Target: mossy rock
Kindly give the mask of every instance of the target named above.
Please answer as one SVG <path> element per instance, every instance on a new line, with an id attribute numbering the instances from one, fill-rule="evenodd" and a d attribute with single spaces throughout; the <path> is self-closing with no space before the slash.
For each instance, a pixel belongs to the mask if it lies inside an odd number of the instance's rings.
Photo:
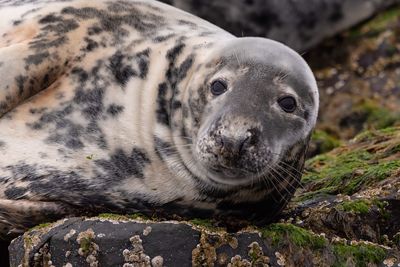
<path id="1" fill-rule="evenodd" d="M 305 189 L 296 197 L 303 200 L 312 198 L 322 194 L 328 194 L 332 195 L 341 194 L 346 194 L 350 195 L 374 185 L 388 178 L 398 175 L 400 168 L 400 127 L 394 127 L 381 130 L 365 132 L 356 137 L 350 144 L 339 147 L 329 153 L 319 155 L 307 161 L 306 166 L 306 171 L 302 179 L 302 184 Z"/>
<path id="2" fill-rule="evenodd" d="M 400 236 L 400 209 L 400 150 L 400 127 L 391 127 L 380 130 L 370 130 L 361 133 L 352 140 L 329 152 L 310 159 L 306 162 L 305 173 L 302 179 L 302 186 L 296 193 L 294 198 L 282 215 L 282 220 L 293 223 L 318 233 L 323 233 L 329 238 L 338 237 L 353 240 L 365 240 L 386 246 L 397 248 L 398 244 L 396 237 Z M 337 254 L 342 250 L 338 247 Z"/>
<path id="3" fill-rule="evenodd" d="M 11 266 L 17 266 L 21 264 L 28 266 L 38 264 L 38 266 L 65 266 L 69 263 L 73 266 L 96 266 L 131 266 L 155 266 L 156 261 L 168 266 L 280 266 L 308 266 L 312 263 L 316 266 L 378 266 L 386 260 L 399 258 L 398 251 L 376 244 L 359 241 L 351 241 L 339 238 L 330 239 L 325 236 L 288 223 L 276 223 L 260 229 L 255 228 L 241 231 L 237 233 L 230 233 L 223 231 L 213 231 L 208 228 L 194 227 L 185 222 L 172 221 L 168 222 L 140 221 L 129 219 L 125 216 L 116 215 L 111 219 L 107 219 L 103 216 L 90 218 L 74 218 L 60 221 L 45 227 L 45 231 L 32 229 L 13 241 L 10 247 L 11 257 Z"/>

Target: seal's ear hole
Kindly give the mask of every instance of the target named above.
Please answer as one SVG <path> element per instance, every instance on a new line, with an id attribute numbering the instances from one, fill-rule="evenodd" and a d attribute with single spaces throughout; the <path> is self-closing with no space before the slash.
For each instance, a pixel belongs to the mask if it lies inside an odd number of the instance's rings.
<path id="1" fill-rule="evenodd" d="M 224 81 L 219 79 L 214 81 L 213 81 L 210 89 L 212 94 L 216 96 L 220 95 L 226 92 L 227 90 L 227 83 Z"/>
<path id="2" fill-rule="evenodd" d="M 297 106 L 297 104 L 295 98 L 291 96 L 286 96 L 284 97 L 280 97 L 282 98 L 278 99 L 278 103 L 283 110 L 288 113 L 291 113 L 295 111 Z"/>

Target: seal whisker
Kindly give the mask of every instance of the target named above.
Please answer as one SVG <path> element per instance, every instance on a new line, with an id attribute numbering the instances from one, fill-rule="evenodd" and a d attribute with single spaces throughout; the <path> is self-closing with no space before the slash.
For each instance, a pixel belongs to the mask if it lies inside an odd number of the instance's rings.
<path id="1" fill-rule="evenodd" d="M 194 145 L 192 144 L 175 144 L 177 145 L 173 145 L 165 147 L 159 148 L 162 150 L 175 150 L 176 148 L 187 147 L 191 147 Z"/>
<path id="2" fill-rule="evenodd" d="M 303 189 L 304 189 L 299 180 L 299 178 L 294 175 L 286 170 L 286 169 L 281 166 L 277 165 L 276 167 L 279 167 L 279 170 L 281 170 L 287 174 L 292 179 L 288 179 L 283 176 L 281 176 L 281 178 L 286 180 L 284 181 L 287 182 L 292 188 L 297 189 L 298 185 L 299 186 Z M 294 181 L 295 184 L 293 186 L 290 182 L 290 181 Z"/>
<path id="3" fill-rule="evenodd" d="M 237 54 L 236 50 L 234 50 L 234 54 L 238 63 L 239 67 L 241 67 L 241 62 L 240 64 L 239 58 Z"/>
<path id="4" fill-rule="evenodd" d="M 286 186 L 283 186 L 281 185 L 282 181 L 286 183 L 290 186 L 295 189 L 287 180 L 287 179 L 280 174 L 276 169 L 272 168 L 270 169 L 278 176 L 274 176 L 274 178 L 278 183 L 278 187 L 282 188 L 287 193 L 290 198 L 292 194 Z"/>
<path id="5" fill-rule="evenodd" d="M 298 176 L 285 168 L 283 168 L 285 167 L 278 164 L 275 166 L 280 169 L 278 170 L 282 170 L 284 172 L 288 175 L 295 180 L 298 180 Z"/>
<path id="6" fill-rule="evenodd" d="M 275 183 L 277 181 L 279 182 L 276 178 L 274 174 L 272 172 L 276 173 L 273 168 L 270 168 L 270 171 L 268 176 L 264 176 L 263 179 L 271 183 L 274 189 L 279 195 L 280 197 L 286 201 L 286 195 L 282 194 L 281 190 L 279 188 Z M 267 179 L 270 178 L 272 179 Z"/>
<path id="7" fill-rule="evenodd" d="M 267 189 L 267 190 L 271 190 L 271 188 L 274 189 L 274 187 L 269 185 L 271 182 L 272 181 L 268 181 L 270 180 L 264 178 L 263 176 L 259 176 L 259 181 L 262 181 L 265 185 Z M 273 200 L 276 201 L 278 200 L 276 199 L 274 194 L 271 195 Z M 269 171 L 268 172 L 268 173 L 266 174 L 271 175 Z"/>
<path id="8" fill-rule="evenodd" d="M 293 178 L 292 179 L 288 179 L 288 178 L 282 175 L 279 178 L 293 189 L 296 190 L 297 188 L 297 186 L 292 184 L 291 182 L 292 180 L 296 183 L 299 183 L 298 179 L 299 178 L 291 176 L 288 172 L 289 178 Z M 284 170 L 284 168 L 280 166 L 276 166 L 281 170 Z"/>
<path id="9" fill-rule="evenodd" d="M 297 174 L 302 175 L 304 174 L 304 171 L 300 171 L 291 165 L 283 161 L 281 161 L 276 165 L 283 164 L 285 168 L 286 167 L 287 167 L 296 172 Z"/>
<path id="10" fill-rule="evenodd" d="M 192 142 L 193 138 L 185 136 L 172 136 L 170 137 L 176 138 L 180 138 L 190 140 L 191 140 Z"/>

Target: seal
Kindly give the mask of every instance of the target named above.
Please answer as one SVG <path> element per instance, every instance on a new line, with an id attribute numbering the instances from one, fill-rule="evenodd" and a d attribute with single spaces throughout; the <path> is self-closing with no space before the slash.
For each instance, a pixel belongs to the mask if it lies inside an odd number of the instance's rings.
<path id="1" fill-rule="evenodd" d="M 311 132 L 316 122 L 318 106 L 318 90 L 313 74 L 303 59 L 294 51 L 280 43 L 262 38 L 238 38 L 199 18 L 160 2 L 135 0 L 69 1 L 6 1 L 0 1 L 0 78 L 0 223 L 0 236 L 5 237 L 20 233 L 27 227 L 66 216 L 109 212 L 178 215 L 182 217 L 214 217 L 226 222 L 243 219 L 261 223 L 269 221 L 285 206 L 298 185 Z"/>

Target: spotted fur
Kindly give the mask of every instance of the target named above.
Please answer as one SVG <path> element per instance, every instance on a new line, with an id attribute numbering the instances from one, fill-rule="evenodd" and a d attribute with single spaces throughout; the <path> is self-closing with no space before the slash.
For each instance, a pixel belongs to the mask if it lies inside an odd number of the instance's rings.
<path id="1" fill-rule="evenodd" d="M 66 0 L 50 1 L 31 0 L 19 1 L 0 0 L 0 78 L 0 185 L 0 236 L 5 237 L 22 231 L 35 224 L 69 215 L 91 214 L 101 212 L 134 212 L 171 214 L 176 213 L 182 216 L 213 216 L 225 218 L 237 217 L 261 222 L 272 218 L 287 202 L 298 183 L 310 132 L 315 122 L 318 103 L 315 81 L 305 63 L 291 50 L 271 41 L 252 39 L 247 42 L 262 44 L 268 50 L 269 46 L 286 54 L 282 68 L 293 61 L 296 69 L 303 70 L 286 81 L 292 84 L 306 78 L 299 86 L 305 93 L 297 97 L 305 100 L 294 122 L 293 142 L 285 146 L 277 164 L 283 164 L 276 179 L 267 184 L 254 180 L 232 186 L 207 179 L 207 173 L 193 166 L 193 151 L 200 129 L 219 102 L 210 98 L 207 88 L 209 80 L 220 70 L 227 68 L 232 72 L 260 69 L 253 61 L 244 63 L 248 67 L 231 65 L 241 58 L 221 57 L 227 44 L 236 42 L 237 38 L 214 25 L 172 7 L 153 1 L 130 0 L 126 1 L 103 0 L 99 1 Z M 257 163 L 247 165 L 259 154 L 255 153 L 242 161 L 243 168 L 262 166 Z M 263 80 L 279 75 L 262 68 L 268 74 Z M 220 51 L 215 56 L 210 52 Z M 252 113 L 248 108 L 246 116 Z"/>

